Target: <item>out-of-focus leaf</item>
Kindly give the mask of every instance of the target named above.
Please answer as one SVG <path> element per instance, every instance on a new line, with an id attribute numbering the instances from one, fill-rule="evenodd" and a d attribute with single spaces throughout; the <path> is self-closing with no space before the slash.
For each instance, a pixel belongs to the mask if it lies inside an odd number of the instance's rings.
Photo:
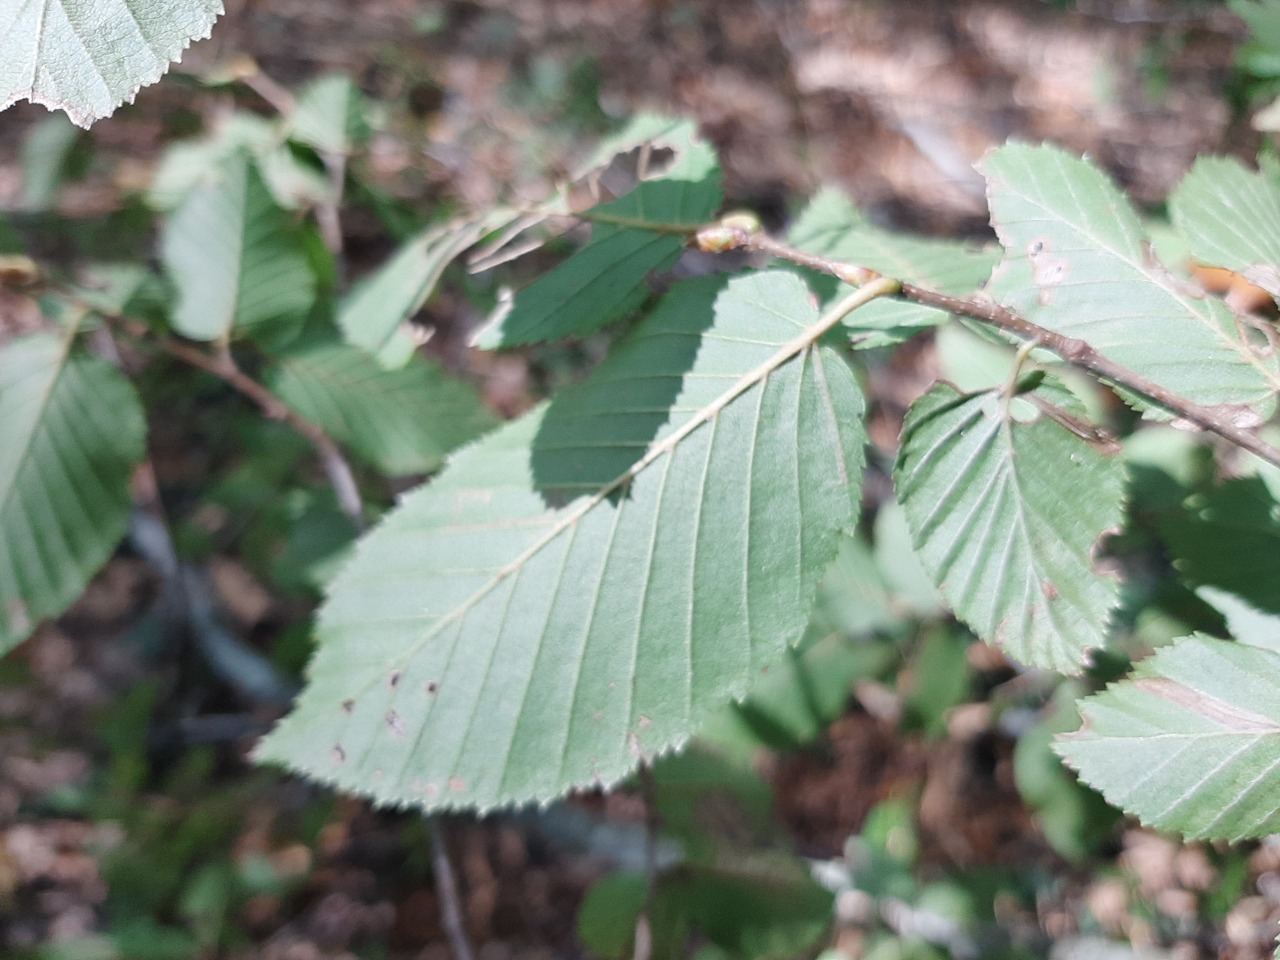
<path id="1" fill-rule="evenodd" d="M 1081 702 L 1082 729 L 1058 738 L 1056 749 L 1081 777 L 1115 805 L 1157 827 L 1192 837 L 1238 840 L 1280 831 L 1280 689 L 1274 680 L 1280 673 L 1280 654 L 1257 647 L 1196 635 L 1164 648 L 1140 663 L 1132 676 Z"/>
<path id="2" fill-rule="evenodd" d="M 288 209 L 309 206 L 332 199 L 332 191 L 319 168 L 304 162 L 283 142 L 280 123 L 244 111 L 236 111 L 216 120 L 212 128 L 204 135 L 176 142 L 166 149 L 154 174 L 147 195 L 147 203 L 157 210 L 168 211 L 176 207 L 200 184 L 220 179 L 223 165 L 242 152 L 252 156 L 276 203 Z"/>
<path id="3" fill-rule="evenodd" d="M 788 242 L 805 251 L 863 266 L 940 292 L 963 295 L 972 293 L 986 282 L 997 259 L 997 251 L 955 241 L 915 237 L 880 229 L 867 220 L 843 191 L 828 187 L 814 197 L 788 233 Z M 850 314 L 844 325 L 863 347 L 886 346 L 909 338 L 921 330 L 945 322 L 948 315 L 940 310 L 882 297 Z M 828 301 L 838 295 L 840 285 L 833 277 L 814 275 L 812 283 Z"/>
<path id="4" fill-rule="evenodd" d="M 1047 380 L 1033 394 L 1006 398 L 999 391 L 963 395 L 947 384 L 936 385 L 908 411 L 895 477 L 896 488 L 921 560 L 956 613 L 981 636 L 1026 663 L 1073 674 L 1082 670 L 1089 650 L 1103 645 L 1108 616 L 1118 597 L 1117 581 L 1094 570 L 1095 552 L 1104 534 L 1122 522 L 1124 470 L 1121 458 L 1100 453 L 1050 417 L 1037 402 L 1079 414 L 1078 404 L 1066 391 Z"/>
<path id="5" fill-rule="evenodd" d="M 644 907 L 648 888 L 648 879 L 644 874 L 620 871 L 607 875 L 595 883 L 588 892 L 578 913 L 578 931 L 583 943 L 594 953 L 612 960 L 623 960 L 631 954 L 637 918 Z"/>
<path id="6" fill-rule="evenodd" d="M 314 302 L 316 281 L 306 256 L 299 227 L 276 205 L 249 155 L 241 153 L 224 163 L 219 179 L 196 186 L 165 222 L 161 246 L 163 263 L 178 293 L 171 324 L 182 335 L 199 340 L 220 340 L 242 333 L 275 335 L 294 327 L 303 320 Z"/>
<path id="7" fill-rule="evenodd" d="M 132 99 L 140 87 L 156 81 L 193 40 L 206 37 L 223 7 L 221 0 L 41 0 L 7 0 L 0 9 L 0 110 L 24 98 L 52 109 L 63 109 L 76 124 L 83 127 L 111 114 L 122 103 Z"/>
<path id="8" fill-rule="evenodd" d="M 404 500 L 362 544 L 332 588 L 320 618 L 318 652 L 297 709 L 261 744 L 258 756 L 387 804 L 486 808 L 556 796 L 575 784 L 614 783 L 641 759 L 682 742 L 728 699 L 745 694 L 754 679 L 801 637 L 820 576 L 835 554 L 841 530 L 854 525 L 862 455 L 861 397 L 846 361 L 816 341 L 836 317 L 819 317 L 802 283 L 789 272 L 762 272 L 731 280 L 707 278 L 678 285 L 581 385 L 455 455 L 437 480 Z"/>
<path id="9" fill-rule="evenodd" d="M 599 221 L 593 225 L 591 240 L 563 263 L 518 293 L 510 310 L 480 332 L 475 340 L 478 346 L 493 349 L 590 333 L 637 308 L 649 294 L 643 282 L 650 273 L 669 268 L 678 259 L 688 237 Z M 583 215 L 695 227 L 706 222 L 721 204 L 720 175 L 715 150 L 697 137 L 693 124 L 681 123 L 653 144 L 675 150 L 678 157 L 660 178 L 641 182 L 632 192 L 617 200 L 594 207 Z"/>
<path id="10" fill-rule="evenodd" d="M 1192 256 L 1202 264 L 1230 269 L 1274 296 L 1280 296 L 1280 168 L 1274 160 L 1263 158 L 1259 171 L 1250 171 L 1232 157 L 1200 157 L 1169 199 L 1170 211 L 1174 224 L 1189 238 Z"/>
<path id="11" fill-rule="evenodd" d="M 1083 340 L 1110 359 L 1201 405 L 1247 405 L 1267 415 L 1273 408 L 1280 377 L 1275 356 L 1264 356 L 1243 340 L 1231 310 L 1218 298 L 1204 296 L 1171 274 L 1154 256 L 1135 214 L 1116 186 L 1092 165 L 1052 146 L 1009 145 L 990 152 L 981 166 L 987 179 L 992 221 L 1005 249 L 1005 259 L 993 275 L 990 290 L 996 300 L 1040 326 Z"/>
<path id="12" fill-rule="evenodd" d="M 429 472 L 439 467 L 448 452 L 491 428 L 497 420 L 484 409 L 472 387 L 447 375 L 440 366 L 419 356 L 397 370 L 386 370 L 365 352 L 336 341 L 316 340 L 298 345 L 275 357 L 278 365 L 267 379 L 274 393 L 294 410 L 323 427 L 334 439 L 392 476 Z"/>
<path id="13" fill-rule="evenodd" d="M 31 212 L 44 211 L 53 205 L 60 187 L 69 155 L 82 133 L 65 115 L 54 114 L 43 119 L 33 127 L 24 139 L 22 147 L 23 184 L 22 209 Z"/>
<path id="14" fill-rule="evenodd" d="M 906 669 L 900 676 L 900 689 L 908 720 L 913 728 L 922 730 L 926 736 L 937 737 L 947 734 L 947 714 L 955 707 L 967 700 L 971 691 L 972 682 L 967 660 L 967 652 L 971 638 L 967 631 L 952 624 L 930 624 L 916 648 Z"/>
<path id="15" fill-rule="evenodd" d="M 111 365 L 71 350 L 70 341 L 37 333 L 15 340 L 0 348 L 0 520 L 0 653 L 8 650 L 25 637 L 41 619 L 62 613 L 110 556 L 125 530 L 130 504 L 128 480 L 144 453 L 145 420 L 132 387 Z"/>
<path id="16" fill-rule="evenodd" d="M 1073 862 L 1081 862 L 1109 838 L 1119 816 L 1099 794 L 1082 784 L 1064 768 L 1062 760 L 1054 754 L 1052 747 L 1054 735 L 1079 727 L 1079 715 L 1074 700 L 1083 692 L 1076 681 L 1059 688 L 1044 717 L 1019 735 L 1014 754 L 1014 775 L 1019 795 L 1036 814 L 1045 837 L 1056 852 Z"/>
<path id="17" fill-rule="evenodd" d="M 416 348 L 412 339 L 401 326 L 416 313 L 431 294 L 447 266 L 505 218 L 494 215 L 428 228 L 406 243 L 378 270 L 355 287 L 340 307 L 337 322 L 347 342 L 377 356 L 384 367 L 393 368 L 406 364 Z"/>
<path id="18" fill-rule="evenodd" d="M 359 90 L 346 74 L 330 74 L 313 80 L 299 94 L 290 122 L 292 138 L 324 152 L 348 154 L 368 139 L 370 132 L 366 116 L 367 106 Z"/>
<path id="19" fill-rule="evenodd" d="M 1184 510 L 1165 515 L 1159 523 L 1160 533 L 1172 551 L 1177 568 L 1195 584 L 1212 586 L 1234 593 L 1262 611 L 1280 614 L 1280 507 L 1265 482 L 1259 477 L 1230 479 L 1208 492 L 1194 494 L 1187 502 Z"/>
<path id="20" fill-rule="evenodd" d="M 923 619 L 935 618 L 947 612 L 944 600 L 921 563 L 912 543 L 911 533 L 903 509 L 895 502 L 882 504 L 876 516 L 874 526 L 874 553 L 875 561 L 892 595 L 894 610 L 899 609 L 913 617 Z"/>
<path id="21" fill-rule="evenodd" d="M 1268 649 L 1280 654 L 1280 615 L 1263 612 L 1230 593 L 1210 587 L 1202 587 L 1196 592 L 1202 599 L 1224 615 L 1232 636 L 1239 642 Z"/>
<path id="22" fill-rule="evenodd" d="M 756 960 L 794 957 L 814 944 L 831 926 L 833 895 L 810 878 L 798 860 L 781 854 L 773 857 L 762 856 L 738 867 L 686 868 L 662 879 L 660 896 L 687 917 L 691 926 L 732 956 Z"/>

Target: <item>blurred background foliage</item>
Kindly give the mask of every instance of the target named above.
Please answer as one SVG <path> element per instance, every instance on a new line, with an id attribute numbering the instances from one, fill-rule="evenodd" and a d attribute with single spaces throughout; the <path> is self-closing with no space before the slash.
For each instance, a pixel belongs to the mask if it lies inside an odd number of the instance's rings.
<path id="1" fill-rule="evenodd" d="M 535 201 L 633 113 L 649 108 L 695 118 L 723 155 L 727 197 L 781 228 L 819 186 L 840 185 L 879 226 L 987 240 L 981 187 L 970 164 L 1008 136 L 1051 140 L 1092 156 L 1145 205 L 1158 235 L 1166 193 L 1199 154 L 1270 152 L 1280 92 L 1280 5 L 1256 0 L 882 4 L 815 0 L 515 0 L 505 3 L 416 0 L 242 0 L 175 73 L 89 133 L 26 105 L 0 115 L 0 255 L 29 254 L 144 322 L 166 307 L 151 266 L 181 256 L 162 236 L 209 165 L 249 156 L 260 201 L 314 290 L 294 305 L 294 374 L 340 371 L 341 359 L 306 349 L 320 303 L 333 311 L 402 245 L 460 212 Z M 1222 635 L 1227 618 L 1250 616 L 1214 591 L 1216 574 L 1183 563 L 1223 534 L 1177 507 L 1248 492 L 1215 484 L 1214 465 L 1184 433 L 1146 430 L 1131 446 L 1133 528 L 1111 548 L 1127 584 L 1117 641 L 1086 678 L 1069 681 L 1013 665 L 950 618 L 914 558 L 887 480 L 903 409 L 937 374 L 976 387 L 990 368 L 983 341 L 951 327 L 903 351 L 871 353 L 872 441 L 867 513 L 828 573 L 805 641 L 741 704 L 725 709 L 687 752 L 658 761 L 648 782 L 535 810 L 445 823 L 461 882 L 465 924 L 484 957 L 632 957 L 637 915 L 648 912 L 652 957 L 749 958 L 1258 957 L 1270 954 L 1280 913 L 1280 845 L 1186 845 L 1135 827 L 1076 782 L 1049 750 L 1050 735 L 1077 725 L 1073 700 L 1123 674 L 1129 659 L 1195 629 Z M 0 952 L 19 959 L 447 957 L 426 825 L 253 768 L 245 755 L 294 692 L 310 651 L 308 617 L 355 534 L 300 436 L 233 399 L 217 379 L 121 350 L 149 410 L 149 460 L 128 542 L 74 607 L 0 663 Z M 474 388 L 483 403 L 455 419 L 455 435 L 429 436 L 379 408 L 345 428 L 375 515 L 461 441 L 579 377 L 603 354 L 609 334 L 492 355 L 471 351 L 467 338 L 504 296 L 551 264 L 565 244 L 557 241 L 505 269 L 446 268 L 438 294 L 422 308 L 410 290 L 383 349 L 415 354 L 412 377 L 443 370 Z M 157 572 L 156 524 L 195 575 L 184 582 L 192 616 L 175 628 L 170 583 Z M 15 287 L 0 288 L 0 338 L 38 327 L 42 305 Z M 646 878 L 646 796 L 660 826 L 655 880 Z M 301 407 L 319 400 L 282 377 L 273 387 Z M 691 253 L 676 274 L 705 269 Z"/>

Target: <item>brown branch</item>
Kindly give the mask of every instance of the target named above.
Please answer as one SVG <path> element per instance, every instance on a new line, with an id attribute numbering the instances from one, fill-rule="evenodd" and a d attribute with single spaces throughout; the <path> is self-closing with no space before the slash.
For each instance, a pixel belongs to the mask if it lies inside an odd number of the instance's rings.
<path id="1" fill-rule="evenodd" d="M 340 507 L 361 532 L 366 528 L 364 509 L 352 469 L 341 449 L 323 428 L 292 410 L 268 389 L 242 372 L 226 349 L 215 356 L 185 341 L 156 333 L 139 321 L 116 315 L 104 315 L 104 319 L 137 340 L 152 344 L 177 359 L 216 376 L 257 405 L 267 417 L 286 423 L 311 443 L 336 495 Z"/>
<path id="2" fill-rule="evenodd" d="M 1105 382 L 1141 396 L 1179 418 L 1251 452 L 1272 465 L 1280 467 L 1280 451 L 1235 421 L 1238 411 L 1231 408 L 1211 408 L 1196 404 L 1142 375 L 1108 359 L 1083 340 L 1067 336 L 1037 325 L 1001 305 L 979 299 L 950 296 L 901 280 L 896 290 L 888 290 L 884 295 L 935 308 L 985 324 L 1054 353 L 1065 362 L 1086 371 Z M 700 248 L 709 252 L 737 249 L 753 250 L 829 274 L 858 287 L 880 276 L 875 270 L 798 250 L 758 230 L 723 221 L 700 230 L 696 237 Z"/>

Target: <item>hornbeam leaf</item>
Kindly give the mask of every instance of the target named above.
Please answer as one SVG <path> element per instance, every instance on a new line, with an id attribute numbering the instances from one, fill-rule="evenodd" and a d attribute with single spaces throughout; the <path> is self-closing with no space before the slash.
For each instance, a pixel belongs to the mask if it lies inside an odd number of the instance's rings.
<path id="1" fill-rule="evenodd" d="M 302 236 L 287 214 L 277 206 L 250 156 L 240 153 L 219 167 L 217 179 L 195 187 L 165 223 L 162 240 L 162 259 L 178 293 L 171 323 L 180 334 L 198 340 L 219 340 L 238 332 L 262 332 L 267 326 L 289 326 L 303 320 L 315 299 L 315 278 L 305 254 Z"/>
<path id="2" fill-rule="evenodd" d="M 428 228 L 404 244 L 389 261 L 358 285 L 344 300 L 339 310 L 337 324 L 348 342 L 378 356 L 380 363 L 389 368 L 403 366 L 415 352 L 417 346 L 402 327 L 422 306 L 451 262 L 493 228 L 509 217 L 498 212 L 484 217 Z"/>
<path id="3" fill-rule="evenodd" d="M 1171 218 L 1191 243 L 1191 255 L 1202 264 L 1230 269 L 1274 296 L 1280 296 L 1280 169 L 1274 161 L 1264 160 L 1261 171 L 1250 171 L 1231 157 L 1201 157 L 1169 198 Z"/>
<path id="4" fill-rule="evenodd" d="M 805 630 L 819 580 L 856 515 L 864 439 L 861 393 L 846 362 L 816 340 L 837 318 L 819 317 L 802 282 L 791 273 L 767 272 L 734 279 L 704 278 L 677 285 L 586 382 L 457 454 L 434 482 L 410 495 L 359 546 L 355 559 L 333 585 L 320 615 L 318 651 L 296 708 L 259 747 L 258 756 L 383 803 L 438 808 L 480 808 L 552 798 L 577 785 L 615 783 L 642 758 L 678 745 L 728 699 L 740 696 Z"/>
<path id="5" fill-rule="evenodd" d="M 425 473 L 438 468 L 448 452 L 490 428 L 494 422 L 471 387 L 448 376 L 438 365 L 417 356 L 398 370 L 386 370 L 365 352 L 338 342 L 321 340 L 298 344 L 276 357 L 279 366 L 268 379 L 274 393 L 294 410 L 326 429 L 335 438 L 390 475 Z"/>
<path id="6" fill-rule="evenodd" d="M 0 514 L 0 654 L 21 641 L 41 619 L 61 613 L 80 594 L 92 575 L 105 563 L 124 532 L 130 505 L 128 484 L 132 472 L 144 455 L 144 418 L 133 388 L 112 366 L 96 358 L 70 351 L 67 339 L 37 333 L 11 342 L 0 350 Z"/>
<path id="7" fill-rule="evenodd" d="M 1082 670 L 1088 650 L 1103 644 L 1108 616 L 1118 598 L 1118 582 L 1094 570 L 1095 552 L 1102 536 L 1122 521 L 1124 469 L 1119 457 L 1105 455 L 1070 432 L 1035 403 L 1047 401 L 1075 413 L 1067 391 L 1045 383 L 1033 395 L 1005 398 L 997 391 L 965 395 L 946 384 L 935 385 L 908 413 L 894 479 L 921 560 L 956 613 L 987 642 L 994 642 L 1025 663 L 1072 674 Z"/>
<path id="8" fill-rule="evenodd" d="M 350 153 L 367 140 L 371 132 L 365 115 L 367 109 L 360 91 L 348 76 L 341 74 L 326 74 L 309 83 L 299 94 L 293 114 L 288 118 L 291 139 L 307 144 L 321 151 L 343 154 Z"/>
<path id="9" fill-rule="evenodd" d="M 958 242 L 924 237 L 913 237 L 880 229 L 865 219 L 845 193 L 835 188 L 826 188 L 814 197 L 788 233 L 788 242 L 799 249 L 861 266 L 944 293 L 965 296 L 984 286 L 996 262 L 996 251 Z M 844 325 L 858 336 L 858 346 L 872 347 L 903 341 L 922 329 L 938 325 L 949 317 L 944 311 L 883 297 L 850 314 Z M 810 283 L 830 300 L 838 295 L 839 283 L 833 277 L 814 277 Z"/>
<path id="10" fill-rule="evenodd" d="M 1141 818 L 1145 823 L 1192 837 L 1237 840 L 1280 831 L 1280 690 L 1274 680 L 1280 672 L 1280 653 L 1258 647 L 1197 635 L 1180 640 L 1140 663 L 1132 676 L 1081 702 L 1082 729 L 1059 737 L 1055 749 L 1085 782 L 1097 789 L 1113 804 Z"/>
<path id="11" fill-rule="evenodd" d="M 510 311 L 480 332 L 475 343 L 487 350 L 590 333 L 639 307 L 649 294 L 643 282 L 649 273 L 669 268 L 677 261 L 688 237 L 606 222 L 595 223 L 589 243 L 518 294 Z M 677 150 L 677 158 L 661 177 L 640 183 L 632 192 L 619 199 L 593 208 L 582 216 L 609 217 L 694 228 L 705 223 L 721 204 L 720 174 L 714 148 L 697 138 L 693 124 L 683 123 L 653 144 Z"/>
<path id="12" fill-rule="evenodd" d="M 1175 565 L 1187 578 L 1199 585 L 1207 585 L 1230 591 L 1263 611 L 1280 614 L 1280 505 L 1262 477 L 1254 476 L 1229 479 L 1215 487 L 1188 497 L 1180 510 L 1169 512 L 1158 520 L 1159 533 L 1167 543 Z"/>
<path id="13" fill-rule="evenodd" d="M 1156 258 L 1131 207 L 1111 180 L 1086 162 L 1050 146 L 1009 145 L 990 152 L 981 166 L 987 179 L 992 222 L 1005 250 L 1005 259 L 992 277 L 991 294 L 1001 303 L 1038 325 L 1085 341 L 1113 361 L 1143 375 L 1191 401 L 1204 405 L 1248 405 L 1265 414 L 1271 410 L 1280 381 L 1276 357 L 1254 351 L 1242 338 L 1235 316 L 1221 300 L 1207 296 L 1172 275 Z"/>
<path id="14" fill-rule="evenodd" d="M 222 0 L 0 0 L 0 110 L 23 98 L 65 112 L 77 124 L 84 127 L 112 113 L 122 103 L 133 98 L 140 87 L 156 81 L 191 42 L 208 36 L 213 23 L 223 10 Z"/>

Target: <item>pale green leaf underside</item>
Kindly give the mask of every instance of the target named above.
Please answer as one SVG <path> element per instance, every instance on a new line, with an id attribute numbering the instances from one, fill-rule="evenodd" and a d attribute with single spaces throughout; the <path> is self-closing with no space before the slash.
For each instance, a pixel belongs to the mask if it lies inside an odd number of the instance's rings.
<path id="1" fill-rule="evenodd" d="M 39 334 L 12 341 L 0 350 L 0 512 L 0 654 L 22 640 L 40 620 L 60 613 L 79 595 L 88 581 L 109 557 L 123 533 L 129 512 L 129 477 L 144 453 L 144 420 L 137 398 L 128 382 L 108 363 L 82 354 L 67 355 L 67 346 L 61 338 Z"/>
<path id="2" fill-rule="evenodd" d="M 992 222 L 1005 249 L 1005 259 L 993 275 L 990 290 L 996 300 L 1040 326 L 1084 340 L 1108 358 L 1151 379 L 1198 405 L 1246 404 L 1269 413 L 1280 381 L 1275 357 L 1263 358 L 1242 342 L 1233 314 L 1220 299 L 1204 296 L 1169 273 L 1154 256 L 1131 207 L 1111 180 L 1086 162 L 1050 146 L 1010 145 L 990 152 L 981 167 L 987 179 Z"/>
<path id="3" fill-rule="evenodd" d="M 277 207 L 255 164 L 246 154 L 231 157 L 219 170 L 219 176 L 195 187 L 165 223 L 161 243 L 162 260 L 178 294 L 170 322 L 179 333 L 196 340 L 220 340 L 237 333 L 258 332 L 268 325 L 286 325 L 302 321 L 315 299 L 315 279 L 303 250 L 301 237 L 285 212 Z"/>
<path id="4" fill-rule="evenodd" d="M 509 312 L 477 337 L 477 345 L 489 349 L 588 334 L 639 307 L 648 295 L 644 282 L 649 274 L 674 265 L 688 237 L 600 222 L 594 224 L 590 241 L 567 260 L 519 292 Z M 585 216 L 598 215 L 694 227 L 705 223 L 721 204 L 720 174 L 715 149 L 697 138 L 694 126 L 686 121 L 654 144 L 674 149 L 678 155 L 670 168 L 659 178 L 642 182 L 626 196 L 591 209 Z"/>
<path id="5" fill-rule="evenodd" d="M 1190 242 L 1192 255 L 1199 263 L 1231 269 L 1275 296 L 1280 295 L 1280 178 L 1280 170 L 1274 162 L 1264 161 L 1261 171 L 1249 171 L 1235 159 L 1223 157 L 1201 157 L 1168 200 L 1172 220 Z"/>
<path id="6" fill-rule="evenodd" d="M 447 375 L 438 365 L 417 356 L 398 370 L 386 370 L 363 351 L 338 342 L 322 341 L 299 345 L 276 357 L 279 365 L 268 380 L 274 394 L 299 413 L 323 427 L 336 440 L 391 475 L 426 473 L 439 467 L 447 453 L 495 425 L 471 387 Z"/>
<path id="7" fill-rule="evenodd" d="M 192 40 L 206 37 L 223 8 L 222 0 L 0 0 L 0 110 L 23 98 L 65 112 L 81 127 L 111 114 L 122 103 L 132 99 L 140 87 L 156 81 Z"/>
<path id="8" fill-rule="evenodd" d="M 954 241 L 912 236 L 882 230 L 866 220 L 845 193 L 835 188 L 825 188 L 811 200 L 788 233 L 788 242 L 802 250 L 874 269 L 886 276 L 908 281 L 943 293 L 967 295 L 984 286 L 997 259 L 997 251 Z M 936 309 L 889 298 L 880 298 L 850 314 L 845 325 L 858 333 L 883 330 L 891 343 L 903 337 L 888 332 L 928 328 L 944 322 L 948 315 Z M 866 345 L 880 345 L 881 341 L 874 337 Z"/>
<path id="9" fill-rule="evenodd" d="M 765 272 L 730 281 L 709 278 L 678 285 L 585 383 L 457 454 L 437 480 L 410 496 L 362 543 L 352 564 L 334 584 L 320 618 L 319 646 L 305 691 L 292 714 L 262 743 L 258 755 L 386 804 L 481 808 L 551 798 L 576 785 L 616 782 L 643 757 L 679 744 L 726 700 L 744 694 L 755 677 L 801 637 L 819 578 L 835 554 L 840 530 L 854 524 L 862 460 L 861 394 L 841 356 L 812 342 L 820 331 L 804 285 L 792 274 Z"/>
<path id="10" fill-rule="evenodd" d="M 365 117 L 366 107 L 360 91 L 351 79 L 343 74 L 327 74 L 312 81 L 300 92 L 292 115 L 288 118 L 291 139 L 311 146 L 321 151 L 343 154 L 349 153 L 366 140 L 370 132 Z"/>
<path id="11" fill-rule="evenodd" d="M 1280 831 L 1280 689 L 1274 680 L 1280 673 L 1280 653 L 1199 635 L 1178 641 L 1139 664 L 1133 676 L 1082 702 L 1083 726 L 1079 731 L 1059 737 L 1055 750 L 1110 802 L 1154 826 L 1195 837 L 1237 840 Z"/>
<path id="12" fill-rule="evenodd" d="M 1122 521 L 1124 469 L 1119 458 L 1103 455 L 1046 416 L 1038 415 L 1026 397 L 1015 398 L 1006 406 L 997 392 L 964 395 L 941 383 L 914 404 L 907 415 L 895 477 L 896 489 L 921 559 L 956 614 L 988 642 L 996 643 L 1021 662 L 1072 674 L 1082 670 L 1088 650 L 1103 645 L 1108 614 L 1117 601 L 1118 583 L 1094 571 L 1094 553 L 1101 537 Z"/>

